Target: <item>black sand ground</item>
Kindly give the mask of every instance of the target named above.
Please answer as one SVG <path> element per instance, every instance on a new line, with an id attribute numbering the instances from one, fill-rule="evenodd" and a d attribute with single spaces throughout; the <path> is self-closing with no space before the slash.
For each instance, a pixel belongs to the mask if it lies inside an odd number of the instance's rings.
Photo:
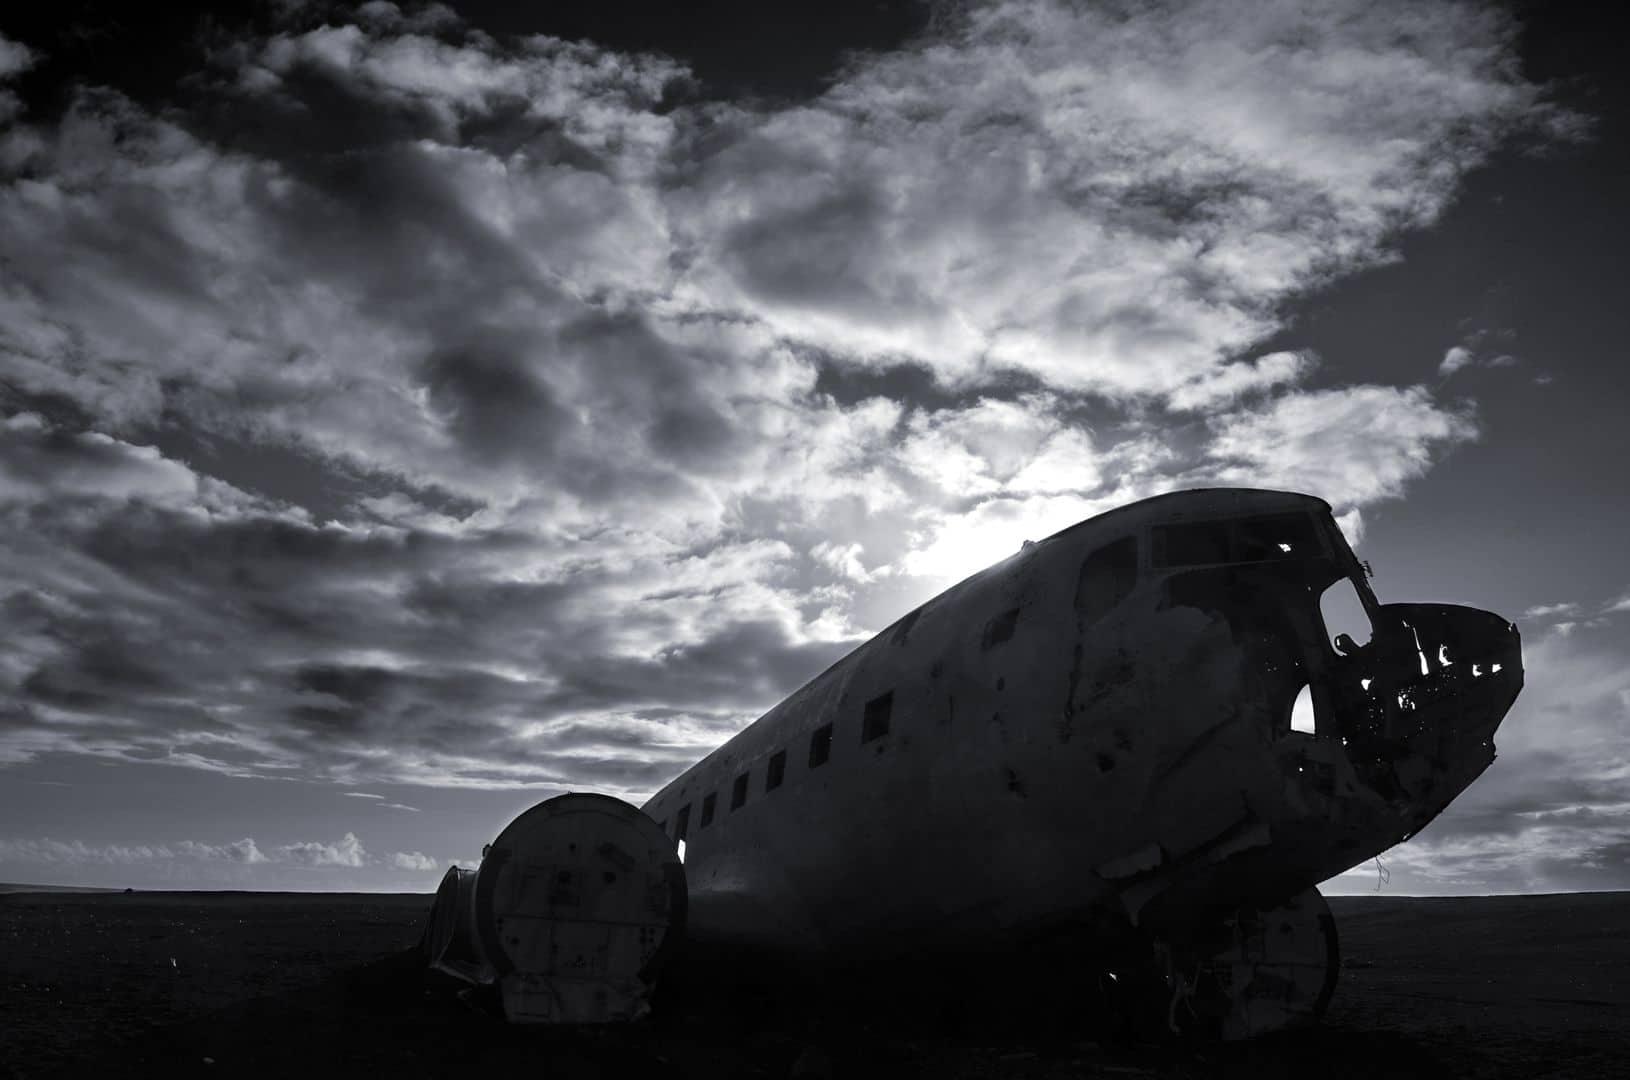
<path id="1" fill-rule="evenodd" d="M 491 1067 L 547 1077 L 675 1076 L 727 1080 L 734 1077 L 1318 1077 L 1630 1077 L 1630 894 L 1458 899 L 1338 898 L 1332 900 L 1343 938 L 1344 971 L 1326 1022 L 1315 1029 L 1238 1046 L 1102 1045 L 1069 1030 L 971 1022 L 949 1032 L 898 1023 L 879 1013 L 818 1022 L 775 1015 L 747 1023 L 718 1009 L 616 1031 L 567 1033 L 511 1028 L 425 986 L 413 953 L 429 896 L 254 894 L 24 894 L 0 895 L 0 1079 L 87 1075 L 324 1076 L 472 1076 Z"/>

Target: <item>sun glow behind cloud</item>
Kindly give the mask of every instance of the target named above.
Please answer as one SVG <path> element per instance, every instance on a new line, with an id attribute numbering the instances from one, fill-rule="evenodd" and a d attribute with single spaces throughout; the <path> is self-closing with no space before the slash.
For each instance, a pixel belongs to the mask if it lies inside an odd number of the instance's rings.
<path id="1" fill-rule="evenodd" d="M 956 579 L 1090 514 L 1159 491 L 1214 482 L 1294 486 L 1329 497 L 1353 524 L 1479 430 L 1471 406 L 1441 402 L 1429 388 L 1337 382 L 1308 351 L 1258 351 L 1296 296 L 1391 257 L 1391 244 L 1444 212 L 1461 177 L 1507 136 L 1557 131 L 1562 120 L 1516 72 L 1508 20 L 1473 5 L 1218 3 L 1106 12 L 1033 2 L 973 6 L 895 52 L 855 57 L 822 95 L 789 105 L 699 99 L 676 61 L 543 37 L 498 41 L 446 17 L 372 11 L 356 25 L 303 25 L 218 46 L 200 73 L 218 107 L 155 110 L 89 86 L 61 119 L 17 122 L 0 135 L 0 366 L 7 392 L 0 500 L 8 541 L 0 588 L 8 629 L 1 763 L 59 751 L 257 776 L 290 773 L 342 782 L 647 792 L 880 626 Z M 905 369 L 928 373 L 932 395 L 879 390 Z M 0 49 L 0 78 L 27 61 Z"/>

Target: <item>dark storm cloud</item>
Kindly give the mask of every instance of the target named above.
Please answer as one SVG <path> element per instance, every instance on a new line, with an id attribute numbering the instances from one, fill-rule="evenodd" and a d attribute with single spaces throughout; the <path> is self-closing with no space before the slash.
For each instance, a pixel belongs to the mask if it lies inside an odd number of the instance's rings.
<path id="1" fill-rule="evenodd" d="M 106 709 L 130 698 L 174 692 L 182 686 L 179 681 L 139 660 L 140 651 L 129 642 L 112 636 L 71 643 L 60 660 L 37 667 L 23 682 L 21 688 L 26 697 L 48 704 L 55 704 L 76 709 Z"/>
<path id="2" fill-rule="evenodd" d="M 753 217 L 721 236 L 726 266 L 751 296 L 819 308 L 833 306 L 887 318 L 890 297 L 877 293 L 865 278 L 866 262 L 858 257 L 852 241 L 886 227 L 886 212 L 876 191 L 866 186 L 824 194 L 777 217 Z M 732 160 L 721 165 L 726 171 L 740 164 Z M 903 300 L 921 303 L 928 298 L 911 296 Z M 799 168 L 799 161 L 780 163 L 787 168 Z"/>
<path id="3" fill-rule="evenodd" d="M 875 629 L 957 577 L 1092 512 L 1181 483 L 1279 483 L 1331 494 L 1356 529 L 1358 508 L 1396 496 L 1477 429 L 1471 405 L 1444 405 L 1426 387 L 1335 385 L 1307 350 L 1259 351 L 1292 296 L 1388 258 L 1391 243 L 1443 213 L 1460 177 L 1512 133 L 1556 130 L 1559 115 L 1513 67 L 1510 21 L 1474 5 L 1149 5 L 1120 11 L 1018 2 L 958 7 L 905 49 L 851 59 L 826 90 L 790 104 L 702 101 L 677 61 L 543 36 L 493 38 L 433 9 L 312 10 L 266 31 L 211 39 L 210 60 L 165 111 L 85 87 L 62 115 L 0 133 L 0 384 L 7 409 L 0 505 L 9 537 L 0 600 L 20 617 L 0 670 L 16 723 L 0 735 L 0 761 L 65 750 L 248 774 L 470 786 L 536 784 L 646 792 Z M 0 48 L 0 79 L 29 59 Z"/>
<path id="4" fill-rule="evenodd" d="M 237 774 L 274 773 L 296 763 L 309 774 L 345 777 L 369 760 L 374 775 L 445 782 L 620 783 L 650 776 L 704 750 L 712 728 L 683 714 L 643 725 L 647 759 L 638 763 L 574 756 L 571 740 L 535 740 L 521 730 L 551 716 L 608 717 L 658 704 L 742 718 L 836 656 L 837 646 L 811 644 L 781 624 L 705 618 L 728 610 L 741 584 L 728 566 L 714 577 L 709 558 L 731 559 L 730 548 L 684 553 L 658 563 L 695 586 L 672 598 L 641 601 L 655 567 L 579 566 L 567 581 L 506 582 L 490 576 L 536 550 L 533 537 L 507 530 L 445 534 L 414 530 L 326 527 L 253 510 L 205 518 L 152 501 L 60 500 L 11 508 L 12 522 L 36 539 L 12 570 L 45 586 L 14 590 L 4 600 L 16 638 L 14 691 L 38 721 L 11 754 L 66 748 L 141 761 L 172 760 Z M 96 573 L 54 579 L 47 569 L 61 545 L 73 545 Z M 619 640 L 631 634 L 692 644 L 630 656 Z M 387 658 L 392 666 L 337 660 L 359 652 Z M 136 456 L 161 472 L 180 468 L 156 455 Z M 780 555 L 772 549 L 744 556 L 751 561 Z M 92 459 L 116 467 L 123 454 Z"/>
<path id="5" fill-rule="evenodd" d="M 557 403 L 547 386 L 534 376 L 523 359 L 505 355 L 502 348 L 485 348 L 478 343 L 467 348 L 435 352 L 425 362 L 424 383 L 429 391 L 431 407 L 443 414 L 446 427 L 477 460 L 488 461 L 511 457 L 542 462 L 575 418 Z"/>
<path id="6" fill-rule="evenodd" d="M 703 640 L 667 648 L 652 657 L 615 659 L 584 656 L 548 702 L 560 709 L 589 712 L 635 705 L 667 704 L 678 708 L 743 707 L 784 696 L 849 650 L 851 642 L 793 642 L 782 625 L 766 620 L 723 624 Z M 633 697 L 630 688 L 639 688 L 641 697 Z"/>

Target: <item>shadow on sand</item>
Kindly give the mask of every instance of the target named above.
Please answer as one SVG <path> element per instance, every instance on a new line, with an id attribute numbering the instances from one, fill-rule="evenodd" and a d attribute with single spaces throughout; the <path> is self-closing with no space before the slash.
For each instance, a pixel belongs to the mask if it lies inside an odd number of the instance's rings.
<path id="1" fill-rule="evenodd" d="M 1460 1064 L 1422 1039 L 1395 1032 L 1320 1027 L 1238 1045 L 1156 1043 L 1122 1031 L 1084 1040 L 1055 1014 L 1025 1018 L 1017 1008 L 939 1018 L 908 1009 L 888 1018 L 866 1008 L 812 1009 L 806 1000 L 712 996 L 705 1006 L 674 1010 L 641 1024 L 618 1028 L 559 1030 L 510 1026 L 476 995 L 424 973 L 417 950 L 407 950 L 333 976 L 310 988 L 243 1002 L 155 1032 L 74 1064 L 71 1073 L 243 1076 L 373 1075 L 391 1077 L 468 1075 L 472 1066 L 516 1071 L 563 1080 L 612 1076 L 675 1077 L 1022 1077 L 1109 1076 L 1306 1078 L 1440 1077 L 1461 1074 Z"/>

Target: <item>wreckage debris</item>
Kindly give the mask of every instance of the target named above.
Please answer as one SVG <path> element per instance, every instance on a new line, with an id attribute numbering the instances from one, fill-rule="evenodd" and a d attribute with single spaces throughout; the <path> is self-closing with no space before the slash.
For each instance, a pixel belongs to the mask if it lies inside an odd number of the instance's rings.
<path id="1" fill-rule="evenodd" d="M 671 843 L 648 817 L 626 802 L 599 794 L 566 794 L 546 801 L 517 816 L 485 851 L 479 869 L 449 868 L 439 887 L 421 945 L 430 968 L 474 986 L 496 988 L 505 1018 L 520 1023 L 583 1024 L 635 1021 L 647 1015 L 656 981 L 686 920 L 685 878 Z"/>
<path id="2" fill-rule="evenodd" d="M 1046 955 L 1088 986 L 1103 979 L 1175 1031 L 1240 1039 L 1313 1021 L 1324 1011 L 1337 975 L 1335 926 L 1315 885 L 1416 835 L 1495 760 L 1494 734 L 1524 684 L 1520 635 L 1509 619 L 1467 606 L 1381 602 L 1324 500 L 1288 492 L 1215 488 L 1162 495 L 1102 514 L 1033 544 L 925 603 L 839 661 L 664 787 L 639 810 L 602 796 L 565 796 L 530 810 L 503 832 L 478 871 L 450 871 L 425 938 L 433 966 L 500 991 L 512 1019 L 577 1022 L 642 1016 L 667 948 L 674 940 L 863 969 L 878 957 L 1013 955 L 1067 928 L 1081 943 Z M 646 898 L 595 884 L 605 856 L 571 846 L 583 828 L 633 859 L 615 871 L 648 883 Z"/>

